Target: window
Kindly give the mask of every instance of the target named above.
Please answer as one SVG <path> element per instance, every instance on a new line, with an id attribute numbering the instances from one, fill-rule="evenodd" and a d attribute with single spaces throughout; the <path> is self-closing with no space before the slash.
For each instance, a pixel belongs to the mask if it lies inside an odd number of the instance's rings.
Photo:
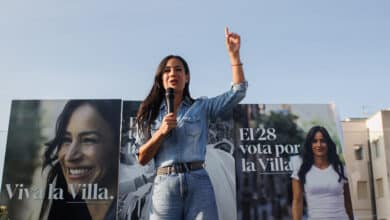
<path id="1" fill-rule="evenodd" d="M 358 160 L 363 160 L 363 149 L 362 145 L 354 145 L 353 147 L 355 155 L 355 159 Z"/>
<path id="2" fill-rule="evenodd" d="M 357 184 L 357 198 L 360 200 L 364 199 L 368 199 L 368 185 L 367 181 L 358 181 Z"/>
<path id="3" fill-rule="evenodd" d="M 381 178 L 380 178 L 376 179 L 377 197 L 379 198 L 384 197 L 383 181 L 383 179 Z"/>

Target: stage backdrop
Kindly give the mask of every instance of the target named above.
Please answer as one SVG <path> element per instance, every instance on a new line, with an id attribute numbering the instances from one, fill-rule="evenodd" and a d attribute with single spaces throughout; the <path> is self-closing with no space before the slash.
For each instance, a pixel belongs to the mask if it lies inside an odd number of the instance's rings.
<path id="1" fill-rule="evenodd" d="M 147 220 L 155 171 L 153 160 L 145 166 L 140 166 L 137 161 L 134 142 L 136 135 L 135 119 L 140 101 L 100 100 L 22 100 L 12 102 L 11 116 L 9 126 L 1 196 L 1 205 L 7 205 L 10 219 L 49 219 L 65 219 L 69 217 L 73 219 L 88 219 L 92 215 L 104 215 L 106 220 L 110 219 L 133 220 L 140 219 Z M 231 112 L 226 112 L 218 118 L 211 118 L 209 125 L 209 138 L 205 164 L 214 188 L 220 220 L 291 219 L 291 209 L 292 195 L 290 175 L 303 145 L 306 133 L 314 125 L 324 126 L 330 133 L 337 146 L 342 159 L 338 122 L 333 105 L 240 104 Z M 76 216 L 71 216 L 74 213 L 81 213 Z M 86 105 L 91 108 L 80 108 Z"/>

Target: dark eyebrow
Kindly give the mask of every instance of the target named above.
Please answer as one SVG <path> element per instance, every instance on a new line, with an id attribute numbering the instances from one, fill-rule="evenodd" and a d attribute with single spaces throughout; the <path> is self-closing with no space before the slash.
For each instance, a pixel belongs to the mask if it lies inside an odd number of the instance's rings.
<path id="1" fill-rule="evenodd" d="M 182 68 L 184 67 L 182 65 L 170 66 L 166 65 L 168 66 L 165 66 L 165 68 L 179 68 L 177 67 Z"/>
<path id="2" fill-rule="evenodd" d="M 102 136 L 100 132 L 96 131 L 86 131 L 79 133 L 78 136 L 82 136 L 95 135 L 99 137 L 100 137 Z M 66 131 L 64 136 L 68 136 L 67 135 L 71 136 L 71 133 L 67 131 Z"/>
<path id="3" fill-rule="evenodd" d="M 79 136 L 82 136 L 95 135 L 99 137 L 101 137 L 102 136 L 100 132 L 96 131 L 87 131 L 79 133 Z"/>

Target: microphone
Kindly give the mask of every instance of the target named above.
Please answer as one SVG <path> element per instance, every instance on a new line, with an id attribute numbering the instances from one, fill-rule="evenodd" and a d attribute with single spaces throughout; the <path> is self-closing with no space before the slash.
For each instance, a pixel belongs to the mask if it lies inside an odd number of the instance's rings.
<path id="1" fill-rule="evenodd" d="M 172 88 L 167 88 L 166 91 L 165 95 L 166 97 L 166 101 L 168 109 L 168 113 L 173 113 L 174 111 L 174 89 Z"/>

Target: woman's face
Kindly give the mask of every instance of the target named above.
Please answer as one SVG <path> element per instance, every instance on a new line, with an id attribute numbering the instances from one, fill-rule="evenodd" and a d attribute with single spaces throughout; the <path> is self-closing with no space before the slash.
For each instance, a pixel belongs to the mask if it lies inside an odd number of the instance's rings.
<path id="1" fill-rule="evenodd" d="M 99 188 L 110 184 L 106 180 L 111 178 L 105 178 L 108 173 L 113 168 L 110 161 L 113 160 L 112 149 L 115 149 L 114 142 L 114 135 L 108 124 L 92 106 L 88 104 L 85 104 L 78 107 L 71 116 L 66 128 L 66 132 L 59 149 L 58 156 L 61 167 L 68 186 L 71 184 L 78 190 L 80 186 L 77 184 L 98 183 Z"/>
<path id="2" fill-rule="evenodd" d="M 172 58 L 168 60 L 166 65 L 163 71 L 162 80 L 164 89 L 171 88 L 175 89 L 176 92 L 182 92 L 184 89 L 186 84 L 189 80 L 189 75 L 185 73 L 185 69 L 183 64 L 179 59 L 175 58 Z"/>
<path id="3" fill-rule="evenodd" d="M 326 157 L 328 152 L 328 147 L 325 139 L 324 138 L 323 134 L 321 132 L 317 131 L 314 136 L 313 140 L 312 141 L 312 148 L 313 156 L 316 157 Z"/>

